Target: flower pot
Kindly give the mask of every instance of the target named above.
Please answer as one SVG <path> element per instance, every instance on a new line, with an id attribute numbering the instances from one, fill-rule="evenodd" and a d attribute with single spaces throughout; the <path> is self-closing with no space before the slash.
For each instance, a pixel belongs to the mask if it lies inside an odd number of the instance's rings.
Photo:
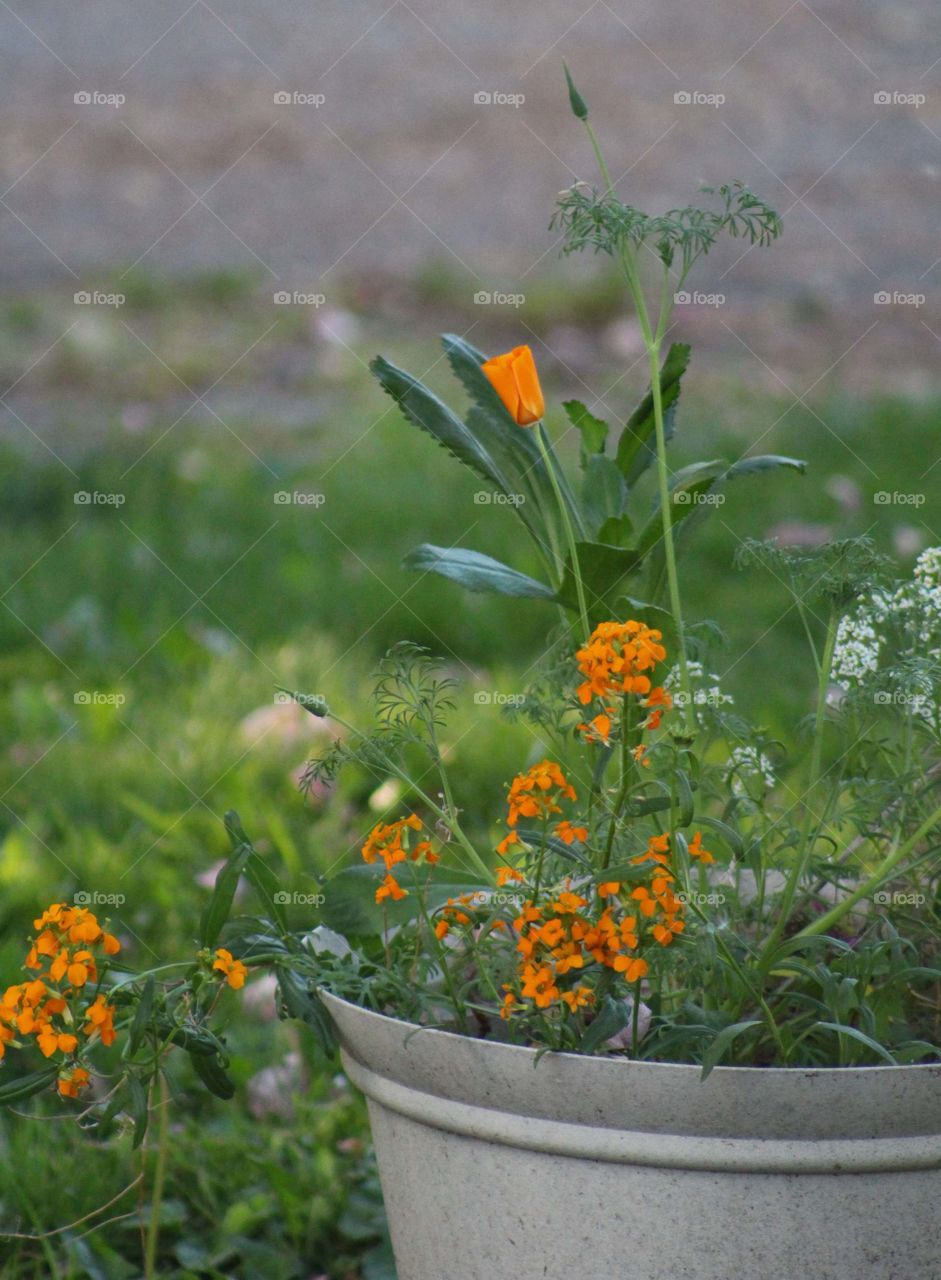
<path id="1" fill-rule="evenodd" d="M 494 1277 L 603 1280 L 941 1280 L 941 1065 L 847 1069 L 716 1068 L 704 1083 L 697 1067 L 547 1053 L 412 1026 L 323 995 L 337 1028 L 346 1073 L 367 1099 L 400 1280 L 489 1280 Z"/>

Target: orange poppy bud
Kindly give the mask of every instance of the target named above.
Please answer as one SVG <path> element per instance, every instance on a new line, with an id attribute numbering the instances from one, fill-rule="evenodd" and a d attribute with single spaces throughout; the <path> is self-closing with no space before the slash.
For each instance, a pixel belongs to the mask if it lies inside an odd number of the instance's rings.
<path id="1" fill-rule="evenodd" d="M 482 368 L 513 420 L 520 426 L 529 426 L 541 420 L 545 411 L 545 403 L 531 349 L 528 345 L 522 345 L 485 362 Z"/>

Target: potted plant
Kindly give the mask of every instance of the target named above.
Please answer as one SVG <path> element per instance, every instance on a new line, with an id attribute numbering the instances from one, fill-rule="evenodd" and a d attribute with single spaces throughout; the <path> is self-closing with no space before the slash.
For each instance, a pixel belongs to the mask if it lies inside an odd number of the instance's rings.
<path id="1" fill-rule="evenodd" d="M 562 617 L 516 716 L 532 731 L 532 752 L 508 787 L 499 835 L 489 844 L 463 827 L 442 736 L 455 689 L 439 663 L 411 644 L 394 648 L 377 670 L 375 723 L 365 730 L 345 722 L 321 696 L 290 695 L 337 730 L 327 754 L 310 765 L 311 782 L 350 766 L 399 783 L 403 806 L 363 833 L 360 860 L 325 881 L 319 918 L 295 927 L 272 869 L 229 814 L 232 849 L 202 919 L 199 957 L 174 974 L 107 972 L 116 944 L 90 912 L 59 903 L 37 919 L 26 981 L 9 988 L 0 1005 L 0 1049 L 33 1041 L 50 1065 L 0 1088 L 0 1102 L 18 1101 L 54 1081 L 66 1097 L 81 1097 L 99 1054 L 123 1030 L 126 1045 L 106 1093 L 85 1105 L 85 1123 L 106 1126 L 129 1113 L 141 1134 L 170 1049 L 185 1049 L 210 1090 L 230 1096 L 224 1043 L 212 1024 L 221 986 L 240 987 L 254 968 L 276 973 L 283 1013 L 305 1020 L 367 1096 L 400 1280 L 462 1280 L 504 1274 L 665 1277 L 860 1280 L 941 1276 L 936 1207 L 941 1185 L 941 1052 L 937 916 L 941 691 L 941 551 L 924 552 L 910 581 L 901 582 L 864 538 L 806 551 L 750 541 L 738 556 L 743 572 L 771 572 L 788 586 L 806 629 L 815 706 L 799 766 L 781 770 L 775 747 L 708 672 L 710 628 L 685 623 L 677 555 L 721 486 L 739 474 L 804 464 L 770 456 L 670 469 L 667 451 L 689 348 L 663 350 L 675 291 L 722 232 L 766 244 L 781 230 L 776 214 L 737 182 L 708 193 L 716 206 L 648 217 L 616 196 L 581 97 L 569 77 L 570 100 L 600 160 L 601 186 L 563 192 L 557 216 L 567 252 L 589 247 L 611 256 L 632 295 L 649 359 L 650 389 L 617 437 L 581 403 L 564 407 L 580 437 L 581 493 L 566 476 L 542 426 L 545 404 L 532 354 L 524 345 L 490 360 L 457 338 L 445 339 L 450 362 L 474 404 L 462 418 L 411 376 L 380 359 L 373 368 L 406 415 L 508 498 L 534 541 L 545 575 L 538 579 L 471 550 L 421 545 L 408 562 L 470 588 L 553 602 Z M 650 518 L 637 518 L 636 483 L 652 466 L 658 502 Z M 256 889 L 261 915 L 229 919 L 241 877 Z"/>

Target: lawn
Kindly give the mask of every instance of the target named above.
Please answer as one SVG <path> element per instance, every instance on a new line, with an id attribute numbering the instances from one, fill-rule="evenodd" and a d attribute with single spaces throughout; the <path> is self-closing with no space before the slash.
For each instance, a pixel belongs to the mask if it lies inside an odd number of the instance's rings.
<path id="1" fill-rule="evenodd" d="M 483 842 L 492 840 L 503 786 L 535 748 L 529 730 L 502 717 L 495 695 L 520 691 L 554 621 L 544 605 L 463 594 L 457 586 L 403 572 L 400 558 L 418 541 L 472 546 L 533 572 L 511 512 L 474 500 L 480 487 L 393 411 L 362 363 L 378 349 L 421 374 L 438 359 L 434 327 L 467 329 L 479 345 L 508 346 L 514 333 L 461 311 L 433 278 L 413 290 L 430 315 L 395 330 L 381 318 L 351 323 L 359 299 L 334 317 L 291 314 L 233 370 L 231 361 L 267 328 L 271 311 L 253 281 L 216 276 L 177 290 L 138 279 L 119 314 L 87 317 L 36 366 L 17 410 L 46 443 L 9 415 L 0 446 L 2 745 L 0 753 L 0 975 L 16 982 L 23 938 L 42 905 L 81 892 L 113 897 L 112 919 L 133 963 L 190 957 L 209 876 L 227 848 L 220 815 L 233 807 L 290 892 L 313 893 L 323 872 L 355 853 L 365 825 L 396 798 L 387 779 L 360 775 L 306 797 L 297 786 L 305 762 L 323 740 L 321 723 L 277 699 L 278 685 L 324 694 L 357 724 L 367 713 L 370 670 L 389 644 L 406 637 L 441 655 L 459 682 L 449 740 L 468 828 Z M 734 551 L 745 536 L 868 533 L 908 564 L 931 535 L 940 468 L 923 475 L 941 404 L 854 401 L 836 390 L 806 406 L 760 391 L 745 379 L 709 378 L 693 364 L 681 410 L 676 462 L 757 450 L 807 458 L 815 482 L 790 473 L 739 481 L 704 525 L 694 560 L 680 566 L 693 620 L 714 619 L 728 640 L 710 658 L 739 703 L 758 707 L 789 768 L 800 762 L 801 742 L 791 727 L 808 709 L 812 683 L 800 623 L 781 584 L 733 570 Z M 299 1028 L 276 1021 L 264 991 L 227 996 L 236 1100 L 211 1103 L 179 1069 L 161 1257 L 164 1275 L 222 1277 L 235 1256 L 245 1278 L 391 1276 L 363 1107 Z M 0 1120 L 0 1230 L 35 1236 L 74 1221 L 69 1230 L 37 1240 L 0 1239 L 4 1278 L 139 1275 L 141 1208 L 134 1189 L 101 1216 L 118 1220 L 97 1231 L 84 1217 L 132 1184 L 142 1162 L 128 1135 L 95 1143 L 41 1105 L 42 1120 Z M 51 300 L 40 294 L 8 302 L 0 320 L 4 382 L 13 382 L 65 327 Z M 551 404 L 585 390 L 548 357 L 543 367 Z M 636 371 L 611 396 L 626 414 L 641 389 Z M 540 328 L 558 321 L 549 290 L 526 322 Z M 192 405 L 189 389 L 219 380 L 227 396 Z M 924 506 L 873 500 L 917 488 Z M 580 315 L 589 326 L 607 321 L 606 301 Z M 450 384 L 442 363 L 430 379 L 443 394 Z"/>

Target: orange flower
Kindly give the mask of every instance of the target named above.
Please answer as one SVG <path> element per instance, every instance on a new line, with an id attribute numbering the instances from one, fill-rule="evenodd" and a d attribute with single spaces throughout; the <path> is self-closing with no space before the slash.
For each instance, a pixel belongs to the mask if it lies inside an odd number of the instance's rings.
<path id="1" fill-rule="evenodd" d="M 548 965 L 536 966 L 528 963 L 522 970 L 522 984 L 521 993 L 524 998 L 532 999 L 538 1008 L 542 1009 L 546 1008 L 559 998 L 560 994 L 559 990 L 555 983 L 555 977 L 552 967 Z"/>
<path id="2" fill-rule="evenodd" d="M 408 891 L 401 888 L 401 887 L 391 873 L 387 873 L 381 884 L 377 889 L 375 895 L 375 902 L 382 903 L 386 898 L 390 898 L 394 901 L 398 901 L 409 895 Z"/>
<path id="3" fill-rule="evenodd" d="M 566 1003 L 571 1012 L 576 1012 L 578 1008 L 585 1007 L 594 1002 L 594 995 L 590 988 L 584 987 L 580 987 L 572 991 L 562 993 L 561 999 Z"/>
<path id="4" fill-rule="evenodd" d="M 57 1084 L 59 1094 L 63 1097 L 76 1098 L 83 1088 L 87 1086 L 90 1079 L 89 1071 L 81 1067 L 74 1067 L 71 1071 L 59 1077 Z"/>
<path id="5" fill-rule="evenodd" d="M 506 883 L 513 882 L 522 883 L 524 880 L 523 874 L 514 868 L 507 866 L 502 866 L 497 868 L 496 875 L 498 887 L 505 887 Z"/>
<path id="6" fill-rule="evenodd" d="M 247 974 L 247 969 L 241 960 L 234 959 L 231 952 L 224 948 L 216 949 L 214 962 L 212 966 L 213 970 L 221 972 L 225 977 L 230 988 L 237 989 L 243 988 Z M 93 1011 L 89 1010 L 89 1018 Z"/>
<path id="7" fill-rule="evenodd" d="M 587 723 L 581 723 L 577 727 L 582 734 L 586 742 L 593 745 L 598 744 L 609 746 L 611 737 L 611 709 L 607 709 L 605 713 L 600 713 Z"/>
<path id="8" fill-rule="evenodd" d="M 702 864 L 714 863 L 715 859 L 712 853 L 702 847 L 702 839 L 701 832 L 697 832 L 688 846 L 688 851 L 691 857 L 699 859 Z"/>
<path id="9" fill-rule="evenodd" d="M 576 661 L 585 680 L 577 690 L 579 702 L 586 706 L 593 697 L 608 698 L 613 694 L 636 694 L 646 697 L 651 696 L 651 681 L 646 673 L 667 657 L 660 632 L 634 619 L 624 623 L 604 622 L 596 627 L 585 646 L 576 652 Z"/>
<path id="10" fill-rule="evenodd" d="M 644 726 L 646 730 L 656 730 L 660 725 L 663 713 L 673 708 L 673 697 L 661 685 L 652 690 L 645 702 L 644 706 L 652 709 L 650 714 Z"/>
<path id="11" fill-rule="evenodd" d="M 86 1013 L 87 1021 L 83 1029 L 85 1036 L 91 1036 L 97 1031 L 103 1044 L 109 1046 L 114 1042 L 116 1035 L 113 1022 L 115 1007 L 108 1004 L 104 996 L 99 994 L 94 1003 L 87 1008 Z M 244 966 L 239 962 L 233 962 L 232 970 L 228 975 L 229 984 L 233 986 L 241 986 L 244 982 Z M 243 970 L 241 982 L 234 983 L 231 978 L 237 964 Z"/>
<path id="12" fill-rule="evenodd" d="M 621 886 L 619 881 L 609 881 L 598 884 L 597 889 L 598 896 L 602 898 L 607 897 L 615 897 L 619 895 Z"/>
<path id="13" fill-rule="evenodd" d="M 576 840 L 581 842 L 586 841 L 588 834 L 588 830 L 585 826 L 574 825 L 570 820 L 565 820 L 556 825 L 554 831 L 555 835 L 565 843 L 570 846 Z"/>
<path id="14" fill-rule="evenodd" d="M 522 345 L 483 363 L 482 369 L 515 423 L 521 427 L 530 426 L 544 417 L 545 404 L 532 352 L 528 345 Z"/>

